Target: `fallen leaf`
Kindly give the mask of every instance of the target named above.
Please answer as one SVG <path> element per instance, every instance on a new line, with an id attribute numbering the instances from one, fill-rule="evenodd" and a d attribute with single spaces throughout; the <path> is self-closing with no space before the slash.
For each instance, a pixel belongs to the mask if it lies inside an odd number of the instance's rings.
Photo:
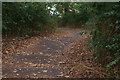
<path id="1" fill-rule="evenodd" d="M 34 73 L 33 73 L 34 76 L 38 75 Z"/>
<path id="2" fill-rule="evenodd" d="M 4 51 L 7 53 L 9 53 L 9 51 Z"/>
<path id="3" fill-rule="evenodd" d="M 66 62 L 59 62 L 59 64 L 64 64 Z"/>
<path id="4" fill-rule="evenodd" d="M 47 70 L 43 70 L 43 72 L 49 72 Z"/>
<path id="5" fill-rule="evenodd" d="M 63 76 L 63 74 L 59 75 L 56 76 Z"/>
<path id="6" fill-rule="evenodd" d="M 44 53 L 40 52 L 41 55 Z"/>
<path id="7" fill-rule="evenodd" d="M 67 78 L 71 76 L 63 76 Z"/>

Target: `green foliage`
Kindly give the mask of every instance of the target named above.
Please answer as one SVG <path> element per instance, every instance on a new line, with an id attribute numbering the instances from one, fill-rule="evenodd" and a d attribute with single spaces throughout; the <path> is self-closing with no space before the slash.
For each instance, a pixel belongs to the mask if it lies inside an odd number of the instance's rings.
<path id="1" fill-rule="evenodd" d="M 106 67 L 108 68 L 112 68 L 110 67 L 118 63 L 120 59 L 120 57 L 118 57 L 118 58 L 114 60 L 108 64 L 107 65 Z"/>
<path id="2" fill-rule="evenodd" d="M 2 4 L 3 8 L 3 35 L 20 35 L 33 34 L 37 32 L 41 32 L 50 31 L 55 27 L 52 26 L 56 23 L 55 22 L 52 17 L 53 16 L 49 14 L 50 10 L 48 10 L 46 6 L 48 4 L 46 3 L 31 3 L 33 2 L 29 3 L 17 3 L 13 2 L 15 3 L 4 3 Z M 47 27 L 48 26 L 50 27 Z"/>
<path id="3" fill-rule="evenodd" d="M 94 46 L 96 49 L 97 58 L 103 61 L 107 61 L 104 63 L 108 66 L 106 67 L 112 68 L 114 67 L 115 69 L 115 65 L 119 66 L 120 58 L 120 13 L 119 8 L 120 10 L 120 4 L 118 3 L 111 3 L 107 4 L 109 3 L 106 4 L 100 3 L 105 6 L 103 7 L 107 9 L 108 10 L 104 10 L 104 9 L 100 12 L 102 13 L 98 15 L 99 17 L 99 19 L 96 26 L 94 31 L 93 32 L 93 40 L 92 42 Z M 99 10 L 98 11 L 99 13 Z"/>
<path id="4" fill-rule="evenodd" d="M 32 3 L 3 3 L 3 28 L 2 26 L 3 31 L 3 35 L 19 35 L 34 34 L 39 34 L 39 32 L 45 32 L 54 31 L 54 30 L 58 23 L 59 24 L 66 25 L 73 27 L 83 27 L 87 26 L 87 28 L 89 28 L 93 30 L 92 33 L 92 43 L 96 52 L 96 59 L 102 60 L 107 67 L 116 69 L 116 65 L 118 65 L 120 67 L 119 61 L 120 63 L 120 3 L 95 3 L 97 2 L 91 3 L 73 3 L 69 2 L 53 3 L 34 3 L 30 2 Z M 86 32 L 80 32 L 81 36 L 83 33 L 85 34 Z"/>
<path id="5" fill-rule="evenodd" d="M 77 19 L 79 22 L 81 18 L 82 19 L 82 23 L 78 22 L 81 25 L 88 26 L 86 27 L 92 29 L 92 37 L 93 35 L 91 43 L 93 44 L 94 49 L 96 53 L 96 55 L 95 59 L 99 59 L 99 61 L 103 62 L 106 66 L 107 68 L 114 69 L 118 69 L 119 66 L 120 68 L 120 63 L 119 65 L 120 59 L 120 4 L 118 3 L 82 3 L 84 4 L 80 4 L 78 9 L 80 12 L 76 15 L 79 15 L 78 19 L 76 17 L 76 21 L 77 23 Z M 81 36 L 84 32 L 80 32 Z M 84 16 L 83 18 L 79 16 Z"/>
<path id="6" fill-rule="evenodd" d="M 87 11 L 88 11 L 87 7 L 85 5 L 87 4 L 83 3 L 72 3 L 68 2 L 66 3 L 55 3 L 57 4 L 56 9 L 56 10 L 59 14 L 60 18 L 60 23 L 63 23 L 61 24 L 68 26 L 66 25 L 73 27 L 83 27 L 80 25 L 84 25 L 88 19 L 89 18 L 88 14 L 89 15 Z"/>
<path id="7" fill-rule="evenodd" d="M 78 33 L 81 35 L 84 34 L 90 34 L 91 32 L 82 31 Z"/>

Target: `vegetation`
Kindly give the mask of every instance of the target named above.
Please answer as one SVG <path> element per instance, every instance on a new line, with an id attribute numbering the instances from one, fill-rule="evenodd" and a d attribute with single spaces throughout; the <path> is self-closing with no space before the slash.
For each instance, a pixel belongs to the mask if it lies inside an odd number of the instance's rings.
<path id="1" fill-rule="evenodd" d="M 104 65 L 108 68 L 114 68 L 110 71 L 115 71 L 119 72 L 120 70 L 119 71 L 120 63 L 119 65 L 120 59 L 120 3 L 75 3 L 65 2 L 63 3 L 3 3 L 3 36 L 7 35 L 11 36 L 12 35 L 16 36 L 25 35 L 29 35 L 38 34 L 42 32 L 47 32 L 47 33 L 52 31 L 58 26 L 56 25 L 65 26 L 76 27 L 80 28 L 81 27 L 85 27 L 91 29 L 92 29 L 92 39 L 91 43 L 93 44 L 94 49 L 96 52 L 95 58 L 102 62 L 104 61 L 105 62 Z M 115 76 L 118 77 L 120 76 Z"/>
<path id="2" fill-rule="evenodd" d="M 120 59 L 120 13 L 119 8 L 120 10 L 120 4 L 118 3 L 95 3 L 96 6 L 97 7 L 93 9 L 96 11 L 95 17 L 96 15 L 97 19 L 97 21 L 95 25 L 96 25 L 94 29 L 93 30 L 93 38 L 92 43 L 94 46 L 94 48 L 96 52 L 96 59 L 98 59 L 103 62 L 106 67 L 111 69 L 109 71 L 109 72 L 113 72 L 117 70 L 118 72 L 116 72 L 117 74 L 119 71 L 120 63 L 119 65 Z M 119 75 L 115 77 L 120 77 Z"/>
<path id="3" fill-rule="evenodd" d="M 51 30 L 55 27 L 51 26 L 55 24 L 54 19 L 53 19 L 51 14 L 49 14 L 50 10 L 48 8 L 47 10 L 46 3 L 4 3 L 2 4 L 3 6 L 3 33 L 5 35 L 23 35 L 37 33 L 45 31 L 48 31 L 49 29 Z"/>

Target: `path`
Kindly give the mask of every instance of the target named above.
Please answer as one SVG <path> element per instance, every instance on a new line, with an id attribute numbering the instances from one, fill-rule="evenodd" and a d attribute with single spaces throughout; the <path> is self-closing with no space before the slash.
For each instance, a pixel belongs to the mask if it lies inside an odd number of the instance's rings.
<path id="1" fill-rule="evenodd" d="M 23 46 L 22 44 L 17 50 L 14 46 L 15 51 L 12 52 L 8 51 L 6 52 L 9 54 L 3 54 L 3 66 L 2 64 L 3 76 L 5 78 L 62 78 L 103 78 L 107 76 L 109 76 L 105 73 L 105 69 L 98 63 L 93 59 L 93 56 L 94 52 L 90 50 L 90 49 L 88 46 L 88 40 L 91 38 L 89 34 L 85 34 L 81 35 L 79 33 L 80 31 L 84 31 L 84 29 L 74 29 L 64 28 L 61 28 L 57 29 L 55 34 L 53 35 L 41 37 L 34 37 L 26 40 L 21 43 L 27 44 Z"/>
<path id="2" fill-rule="evenodd" d="M 68 70 L 64 67 L 65 65 L 65 58 L 64 56 L 65 52 L 69 47 L 71 45 L 76 42 L 80 40 L 79 30 L 77 29 L 63 29 L 65 30 L 61 32 L 66 34 L 62 35 L 62 34 L 58 37 L 55 36 L 51 37 L 45 37 L 42 39 L 38 39 L 38 42 L 37 42 L 33 44 L 28 47 L 27 47 L 19 52 L 14 53 L 15 55 L 11 56 L 13 57 L 3 59 L 3 77 L 14 78 L 12 77 L 22 78 L 27 77 L 27 78 L 31 77 L 48 78 L 63 77 L 66 71 Z M 60 30 L 62 29 L 58 29 L 58 31 Z M 5 60 L 6 59 L 8 60 Z"/>

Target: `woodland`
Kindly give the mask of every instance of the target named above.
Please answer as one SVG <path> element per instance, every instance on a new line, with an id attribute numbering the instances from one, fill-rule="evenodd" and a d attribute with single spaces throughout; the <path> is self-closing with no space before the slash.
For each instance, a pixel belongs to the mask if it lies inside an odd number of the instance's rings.
<path id="1" fill-rule="evenodd" d="M 44 41 L 47 46 L 52 46 L 48 48 L 43 48 L 46 50 L 48 49 L 48 53 L 54 54 L 54 49 L 58 47 L 53 45 L 54 44 L 59 46 L 60 47 L 58 50 L 63 50 L 63 48 L 57 42 L 53 42 L 53 44 L 52 43 L 53 40 L 52 40 L 47 41 L 51 43 L 49 43 L 45 42 L 48 37 L 53 36 L 54 35 L 58 37 L 59 35 L 59 38 L 63 36 L 69 36 L 64 38 L 61 38 L 61 42 L 69 41 L 65 45 L 64 49 L 69 47 L 68 45 L 72 43 L 72 38 L 74 42 L 74 43 L 78 43 L 79 45 L 76 44 L 72 49 L 68 50 L 68 52 L 72 52 L 72 51 L 69 50 L 73 50 L 73 52 L 74 53 L 64 53 L 64 56 L 69 54 L 68 58 L 73 57 L 73 64 L 75 59 L 84 59 L 84 57 L 80 56 L 81 57 L 76 57 L 73 55 L 84 55 L 84 51 L 88 51 L 88 53 L 93 53 L 90 59 L 91 59 L 97 63 L 99 63 L 97 65 L 101 64 L 100 66 L 106 70 L 104 78 L 108 77 L 109 78 L 113 78 L 120 79 L 120 3 L 118 2 L 3 2 L 2 5 L 2 27 L 3 47 L 3 76 L 11 77 L 16 74 L 18 75 L 14 76 L 14 77 L 18 76 L 21 78 L 20 74 L 24 74 L 22 73 L 16 73 L 20 71 L 19 70 L 13 71 L 13 73 L 11 72 L 9 76 L 7 74 L 6 70 L 10 70 L 7 66 L 12 64 L 9 64 L 14 55 L 18 53 L 16 48 L 10 47 L 12 46 L 16 46 L 15 41 L 17 41 L 17 44 L 21 44 L 18 46 L 25 45 L 22 43 L 28 43 L 27 45 L 32 43 L 35 44 L 44 38 L 45 38 L 42 43 L 43 43 Z M 87 67 L 79 68 L 71 68 L 73 74 L 67 74 L 63 77 L 68 78 L 75 77 L 79 78 L 79 77 L 82 73 L 78 75 L 77 73 L 82 69 L 87 71 L 87 69 L 92 70 L 97 70 L 96 68 L 92 68 L 88 66 L 89 64 L 86 64 Z M 36 48 L 30 52 L 33 52 L 37 54 L 39 51 L 41 56 L 42 55 L 46 52 L 42 51 L 42 47 L 38 46 L 30 45 L 33 47 L 29 49 L 28 48 L 28 52 L 29 51 L 34 48 Z M 56 63 L 62 64 L 69 67 L 70 65 L 75 66 L 82 65 L 87 62 L 83 61 L 82 60 L 83 63 L 79 62 L 79 61 L 75 64 L 74 65 L 71 63 L 71 65 L 67 63 L 72 62 L 69 58 L 69 62 L 65 63 L 58 60 Z M 92 77 L 88 76 L 86 72 L 84 75 L 80 77 L 81 78 L 93 78 L 94 76 L 93 74 Z M 31 66 L 34 67 L 38 66 L 39 69 L 39 66 L 36 61 L 36 66 L 31 63 Z M 87 53 L 85 59 L 89 61 L 88 57 L 89 57 Z M 32 59 L 35 58 L 33 54 L 30 53 Z M 18 65 L 18 64 L 13 62 L 13 66 Z M 42 71 L 46 73 L 48 72 L 46 69 Z M 32 76 L 36 76 L 39 74 L 37 73 L 36 73 Z M 45 78 L 52 78 L 49 76 L 45 76 Z M 81 47 L 76 50 L 76 46 Z M 101 76 L 98 76 L 94 78 L 101 78 Z M 15 60 L 16 62 L 21 60 L 19 59 Z M 37 76 L 41 77 L 42 73 Z M 50 49 L 53 49 L 50 53 L 49 51 Z M 20 52 L 22 53 L 18 55 L 24 54 L 26 54 L 28 54 Z M 95 63 L 89 62 L 91 65 Z M 73 35 L 70 39 L 66 39 L 68 38 Z M 25 72 L 29 74 L 30 76 L 30 72 Z M 21 57 L 22 56 L 17 56 L 17 58 Z M 62 76 L 64 75 L 59 75 L 60 78 Z M 58 38 L 54 37 L 55 38 L 54 41 Z M 10 44 L 11 41 L 14 44 Z M 57 57 L 61 58 L 63 57 L 59 56 Z M 95 73 L 89 73 L 89 75 Z M 99 74 L 102 74 L 102 72 L 100 73 L 96 72 Z M 38 51 L 38 52 L 33 51 L 35 50 Z M 37 58 L 42 59 L 42 57 Z M 53 75 L 54 77 L 57 73 Z M 41 49 L 41 50 L 37 50 L 37 49 Z M 84 50 L 82 53 L 82 49 Z M 55 58 L 56 60 L 59 58 Z M 11 69 L 13 68 L 11 65 Z M 36 39 L 37 37 L 37 40 L 33 40 Z M 27 50 L 26 48 L 25 51 L 27 51 Z M 83 36 L 83 38 L 80 37 Z M 52 56 L 55 57 L 55 55 Z M 49 63 L 52 64 L 52 62 Z M 74 72 L 76 70 L 77 72 Z M 77 51 L 79 52 L 74 52 Z M 29 57 L 24 57 L 27 58 Z M 35 71 L 30 71 L 33 72 Z"/>

